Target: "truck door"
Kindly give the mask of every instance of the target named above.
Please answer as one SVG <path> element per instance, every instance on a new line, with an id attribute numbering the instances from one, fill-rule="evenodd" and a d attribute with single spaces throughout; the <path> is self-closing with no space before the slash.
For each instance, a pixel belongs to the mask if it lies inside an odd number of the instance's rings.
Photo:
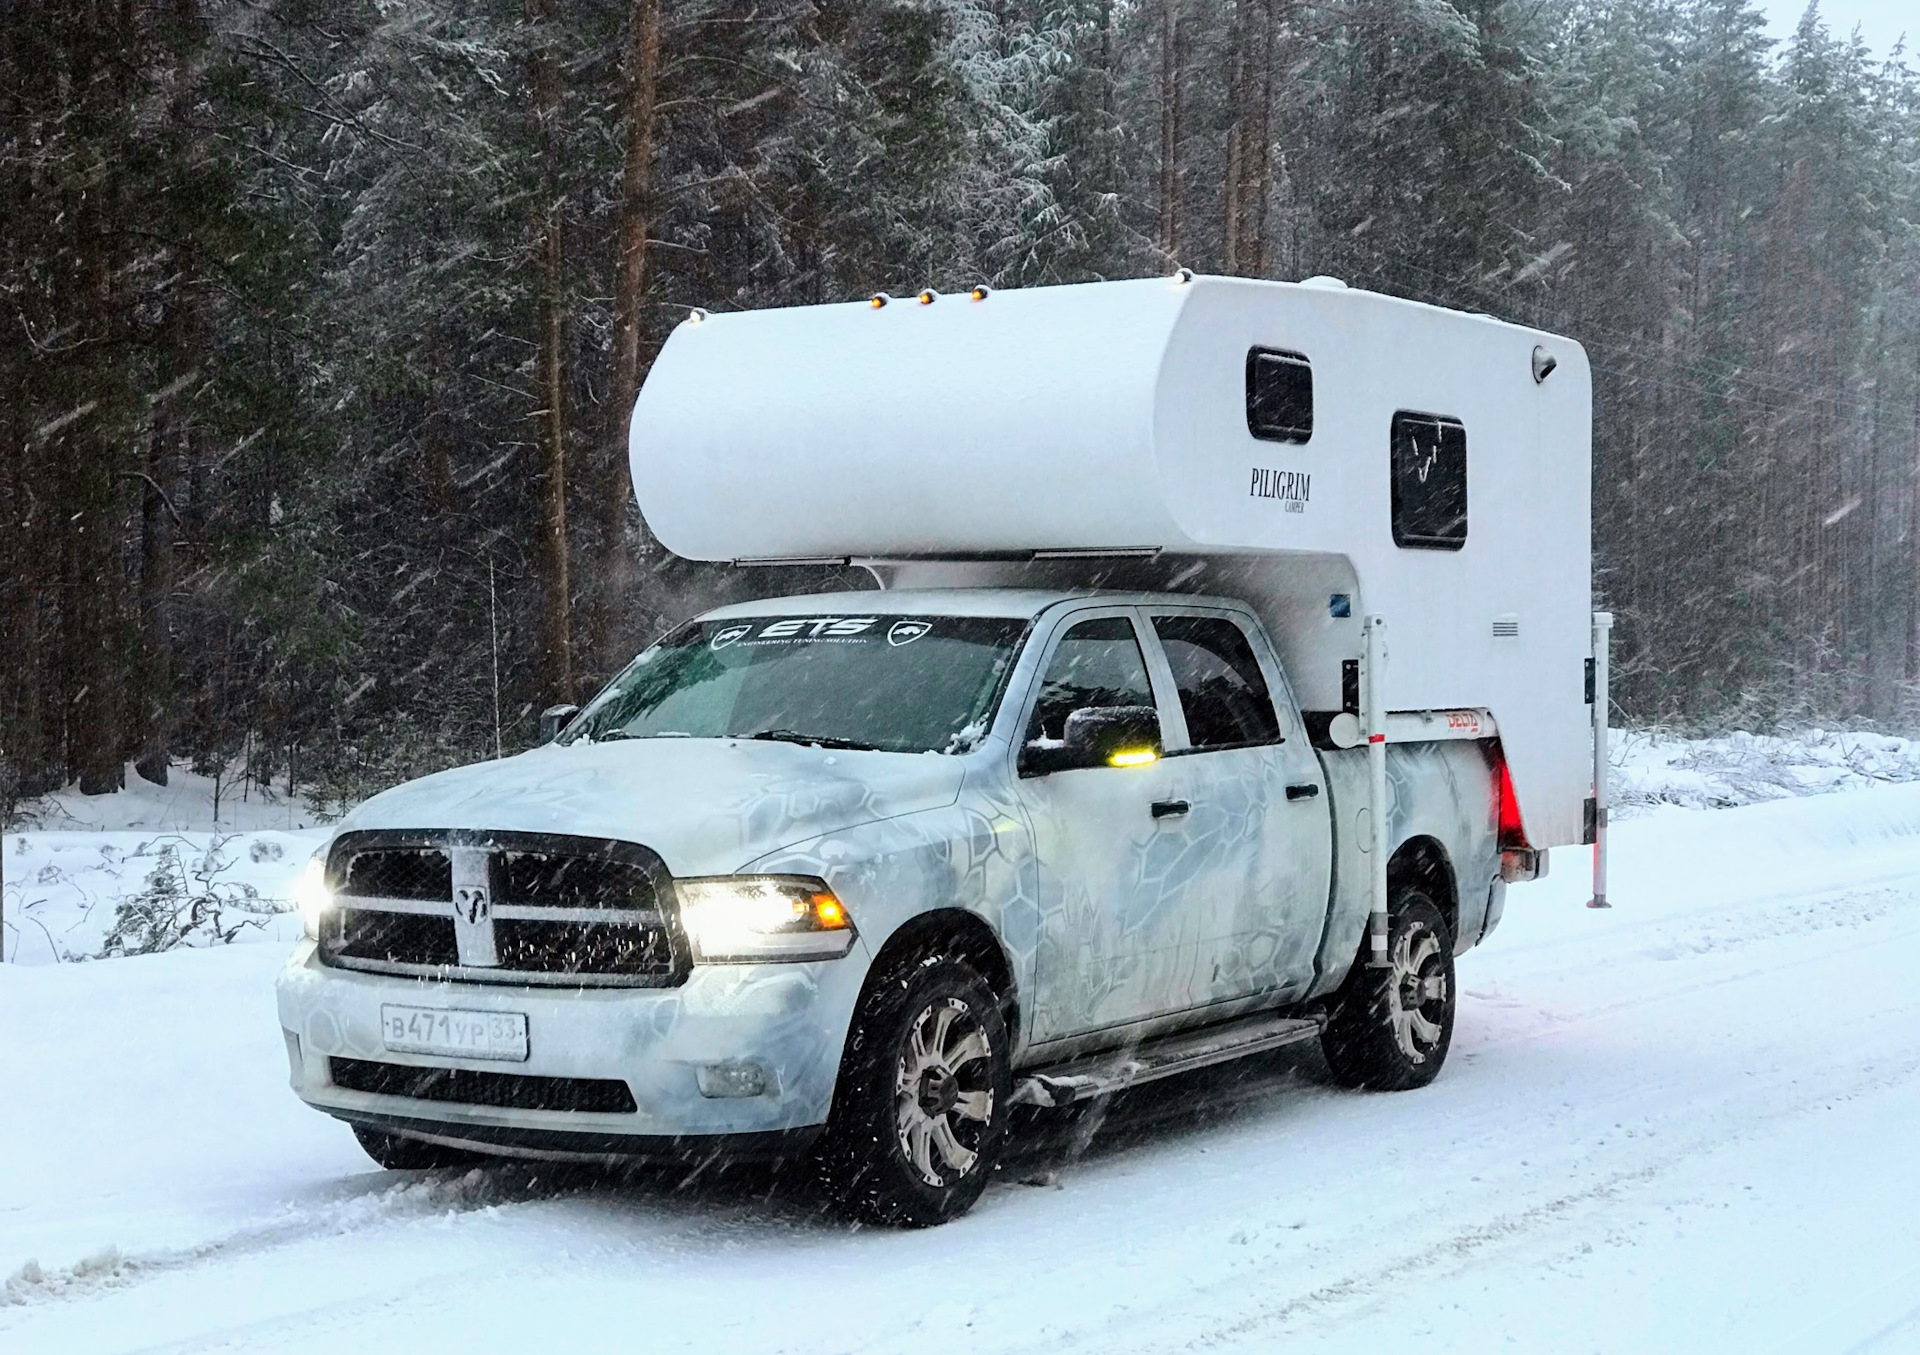
<path id="1" fill-rule="evenodd" d="M 1331 861 L 1330 811 L 1322 766 L 1303 733 L 1279 668 L 1256 624 L 1248 617 L 1202 608 L 1149 608 L 1148 613 L 1159 650 L 1149 654 L 1178 695 L 1178 720 L 1169 720 L 1166 761 L 1185 769 L 1193 844 L 1194 910 L 1205 926 L 1196 958 L 1195 997 L 1202 1004 L 1263 994 L 1284 994 L 1309 986 L 1328 907 Z"/>
<path id="2" fill-rule="evenodd" d="M 1091 767 L 1020 776 L 1016 782 L 1033 824 L 1041 917 L 1036 964 L 1033 1039 L 1043 1041 L 1117 1026 L 1190 1007 L 1201 924 L 1186 905 L 1191 838 L 1184 763 L 1164 758 L 1144 765 Z M 1072 613 L 1057 632 L 1023 726 L 1022 746 L 1062 739 L 1066 719 L 1075 709 L 1157 706 L 1163 729 L 1170 706 L 1157 699 L 1132 609 L 1111 607 Z"/>

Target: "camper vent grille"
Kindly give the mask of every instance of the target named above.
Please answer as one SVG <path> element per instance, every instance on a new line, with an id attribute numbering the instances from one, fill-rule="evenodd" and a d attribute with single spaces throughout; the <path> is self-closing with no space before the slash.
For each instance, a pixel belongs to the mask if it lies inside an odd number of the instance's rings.
<path id="1" fill-rule="evenodd" d="M 1520 631 L 1519 617 L 1514 614 L 1501 614 L 1492 619 L 1492 634 L 1495 639 L 1517 639 Z"/>

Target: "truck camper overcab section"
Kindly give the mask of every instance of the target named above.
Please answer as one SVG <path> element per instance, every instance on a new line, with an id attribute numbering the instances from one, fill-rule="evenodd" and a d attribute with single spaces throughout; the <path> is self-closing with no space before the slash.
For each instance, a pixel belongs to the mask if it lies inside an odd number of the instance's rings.
<path id="1" fill-rule="evenodd" d="M 1424 1086 L 1446 1058 L 1455 1007 L 1453 961 L 1499 923 L 1507 886 L 1544 871 L 1547 849 L 1603 834 L 1604 627 L 1589 611 L 1589 368 L 1571 340 L 1323 282 L 1265 283 L 1182 275 L 1161 279 L 693 317 L 674 331 L 649 376 L 632 420 L 632 480 L 651 529 L 679 555 L 751 568 L 828 561 L 864 566 L 877 589 L 732 604 L 685 623 L 648 649 L 542 748 L 398 786 L 352 812 L 309 873 L 309 933 L 278 987 L 295 1090 L 391 1166 L 429 1166 L 479 1154 L 605 1158 L 809 1154 L 834 1200 L 870 1220 L 932 1224 L 969 1208 L 994 1168 L 1013 1106 L 1057 1107 L 1191 1068 L 1315 1037 L 1340 1081 L 1384 1090 Z"/>

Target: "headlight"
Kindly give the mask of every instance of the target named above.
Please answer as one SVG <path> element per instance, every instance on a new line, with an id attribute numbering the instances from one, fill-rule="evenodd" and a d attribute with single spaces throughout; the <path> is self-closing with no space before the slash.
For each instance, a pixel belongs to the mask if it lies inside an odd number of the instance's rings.
<path id="1" fill-rule="evenodd" d="M 692 943 L 696 962 L 802 961 L 840 958 L 850 950 L 856 932 L 844 906 L 822 881 L 811 877 L 738 875 L 689 879 L 676 882 L 684 929 Z"/>
<path id="2" fill-rule="evenodd" d="M 311 858 L 292 888 L 293 902 L 302 919 L 304 931 L 308 938 L 318 940 L 324 915 L 333 908 L 334 896 L 326 881 L 325 849 Z"/>

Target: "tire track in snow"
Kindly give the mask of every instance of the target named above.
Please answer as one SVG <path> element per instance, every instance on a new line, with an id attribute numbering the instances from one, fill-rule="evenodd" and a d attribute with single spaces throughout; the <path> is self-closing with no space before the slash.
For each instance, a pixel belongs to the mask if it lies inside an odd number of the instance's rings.
<path id="1" fill-rule="evenodd" d="M 564 1182 L 543 1182 L 537 1174 L 516 1182 L 512 1168 L 475 1168 L 458 1175 L 437 1175 L 370 1188 L 347 1199 L 298 1209 L 289 1216 L 237 1229 L 212 1240 L 185 1246 L 128 1253 L 110 1244 L 77 1263 L 62 1267 L 43 1267 L 30 1258 L 0 1284 L 0 1312 L 41 1304 L 83 1300 L 104 1291 L 123 1289 L 160 1276 L 331 1236 L 349 1236 L 394 1223 L 486 1212 L 544 1200 L 568 1192 Z"/>
<path id="2" fill-rule="evenodd" d="M 1756 1079 L 1753 1065 L 1738 1069 L 1716 1089 L 1693 1088 L 1688 1114 L 1704 1121 L 1701 1131 L 1676 1140 L 1666 1123 L 1657 1136 L 1623 1140 L 1604 1137 L 1581 1150 L 1560 1170 L 1589 1174 L 1603 1155 L 1610 1161 L 1629 1144 L 1642 1158 L 1572 1189 L 1462 1225 L 1444 1236 L 1384 1261 L 1372 1260 L 1307 1290 L 1248 1307 L 1241 1296 L 1247 1288 L 1284 1288 L 1298 1277 L 1299 1257 L 1283 1255 L 1202 1285 L 1154 1312 L 1126 1311 L 1071 1333 L 1078 1340 L 1132 1353 L 1215 1349 L 1258 1338 L 1272 1341 L 1308 1325 L 1404 1298 L 1409 1278 L 1432 1280 L 1467 1265 L 1504 1243 L 1549 1232 L 1584 1211 L 1621 1200 L 1705 1156 L 1831 1105 L 1902 1086 L 1920 1075 L 1920 1046 L 1915 1046 L 1920 994 L 1888 992 L 1889 1002 L 1836 1019 L 1832 1011 L 1823 1012 L 1823 1035 L 1829 1040 L 1863 1027 L 1905 1046 L 1867 1065 L 1841 1069 L 1865 1076 L 1821 1077 L 1830 1064 L 1791 1061 Z M 1564 1014 L 1550 1026 L 1489 1039 L 1480 1050 L 1523 1044 L 1550 1033 L 1593 1026 L 1719 988 L 1753 985 L 1765 989 L 1781 974 L 1812 964 L 1830 964 L 1854 954 L 1900 948 L 1899 942 L 1920 936 L 1920 925 L 1889 927 L 1890 908 L 1877 917 L 1879 935 L 1805 954 L 1795 952 L 1733 974 L 1669 985 L 1622 1000 Z M 1583 1113 L 1645 1100 L 1656 1108 L 1675 1105 L 1674 1085 L 1655 1083 L 1618 1085 L 1579 1103 Z M 1537 1142 L 1509 1133 L 1482 1142 L 1489 1160 L 1538 1158 Z M 1497 1097 L 1456 1107 L 1501 1126 L 1514 1107 Z M 1137 1339 L 1139 1326 L 1188 1326 L 1200 1314 L 1204 1329 L 1197 1335 Z M 1407 1227 L 1407 1219 L 1370 1217 L 1369 1236 L 1392 1236 Z M 1333 1245 L 1378 1256 L 1365 1240 L 1348 1234 Z M 1416 1221 L 1433 1217 L 1431 1201 L 1420 1201 L 1410 1217 Z M 1861 891 L 1844 891 L 1829 897 L 1840 908 Z M 1709 1111 L 1698 1100 L 1707 1091 L 1722 1092 Z M 1792 940 L 1792 933 L 1762 933 L 1753 940 Z M 1239 1308 L 1240 1315 L 1222 1322 L 1204 1317 Z M 1920 897 L 1902 891 L 1898 902 L 1912 905 Z M 1044 1341 L 1025 1348 L 1038 1352 L 1054 1343 Z M 1897 1321 L 1884 1335 L 1903 1330 Z M 1381 1295 L 1391 1281 L 1396 1293 Z"/>
<path id="3" fill-rule="evenodd" d="M 1759 1137 L 1777 1126 L 1839 1102 L 1898 1088 L 1920 1077 L 1920 1051 L 1889 1068 L 1821 1089 L 1788 1106 L 1743 1122 L 1744 1128 L 1733 1134 L 1704 1135 L 1569 1191 L 1464 1225 L 1415 1249 L 1373 1261 L 1295 1294 L 1248 1306 L 1240 1295 L 1268 1279 L 1280 1288 L 1297 1270 L 1297 1261 L 1284 1257 L 1187 1292 L 1180 1302 L 1148 1315 L 1135 1309 L 1073 1332 L 1074 1341 L 1136 1355 L 1178 1355 L 1185 1352 L 1233 1348 L 1248 1337 L 1268 1340 L 1300 1335 L 1299 1323 L 1332 1320 L 1381 1302 L 1405 1298 L 1404 1292 L 1383 1296 L 1381 1290 L 1390 1284 L 1404 1290 L 1410 1278 L 1431 1281 L 1463 1268 L 1486 1251 L 1559 1227 L 1590 1207 L 1619 1202 L 1638 1188 L 1655 1183 L 1700 1158 L 1732 1144 Z M 1191 1321 L 1192 1316 L 1237 1309 L 1238 1316 L 1210 1321 L 1199 1334 L 1132 1341 L 1128 1332 L 1149 1321 L 1159 1328 Z M 1056 1335 L 1017 1350 L 1035 1353 L 1059 1349 L 1060 1339 Z M 1873 1339 L 1895 1332 L 1914 1315 L 1908 1314 Z"/>

